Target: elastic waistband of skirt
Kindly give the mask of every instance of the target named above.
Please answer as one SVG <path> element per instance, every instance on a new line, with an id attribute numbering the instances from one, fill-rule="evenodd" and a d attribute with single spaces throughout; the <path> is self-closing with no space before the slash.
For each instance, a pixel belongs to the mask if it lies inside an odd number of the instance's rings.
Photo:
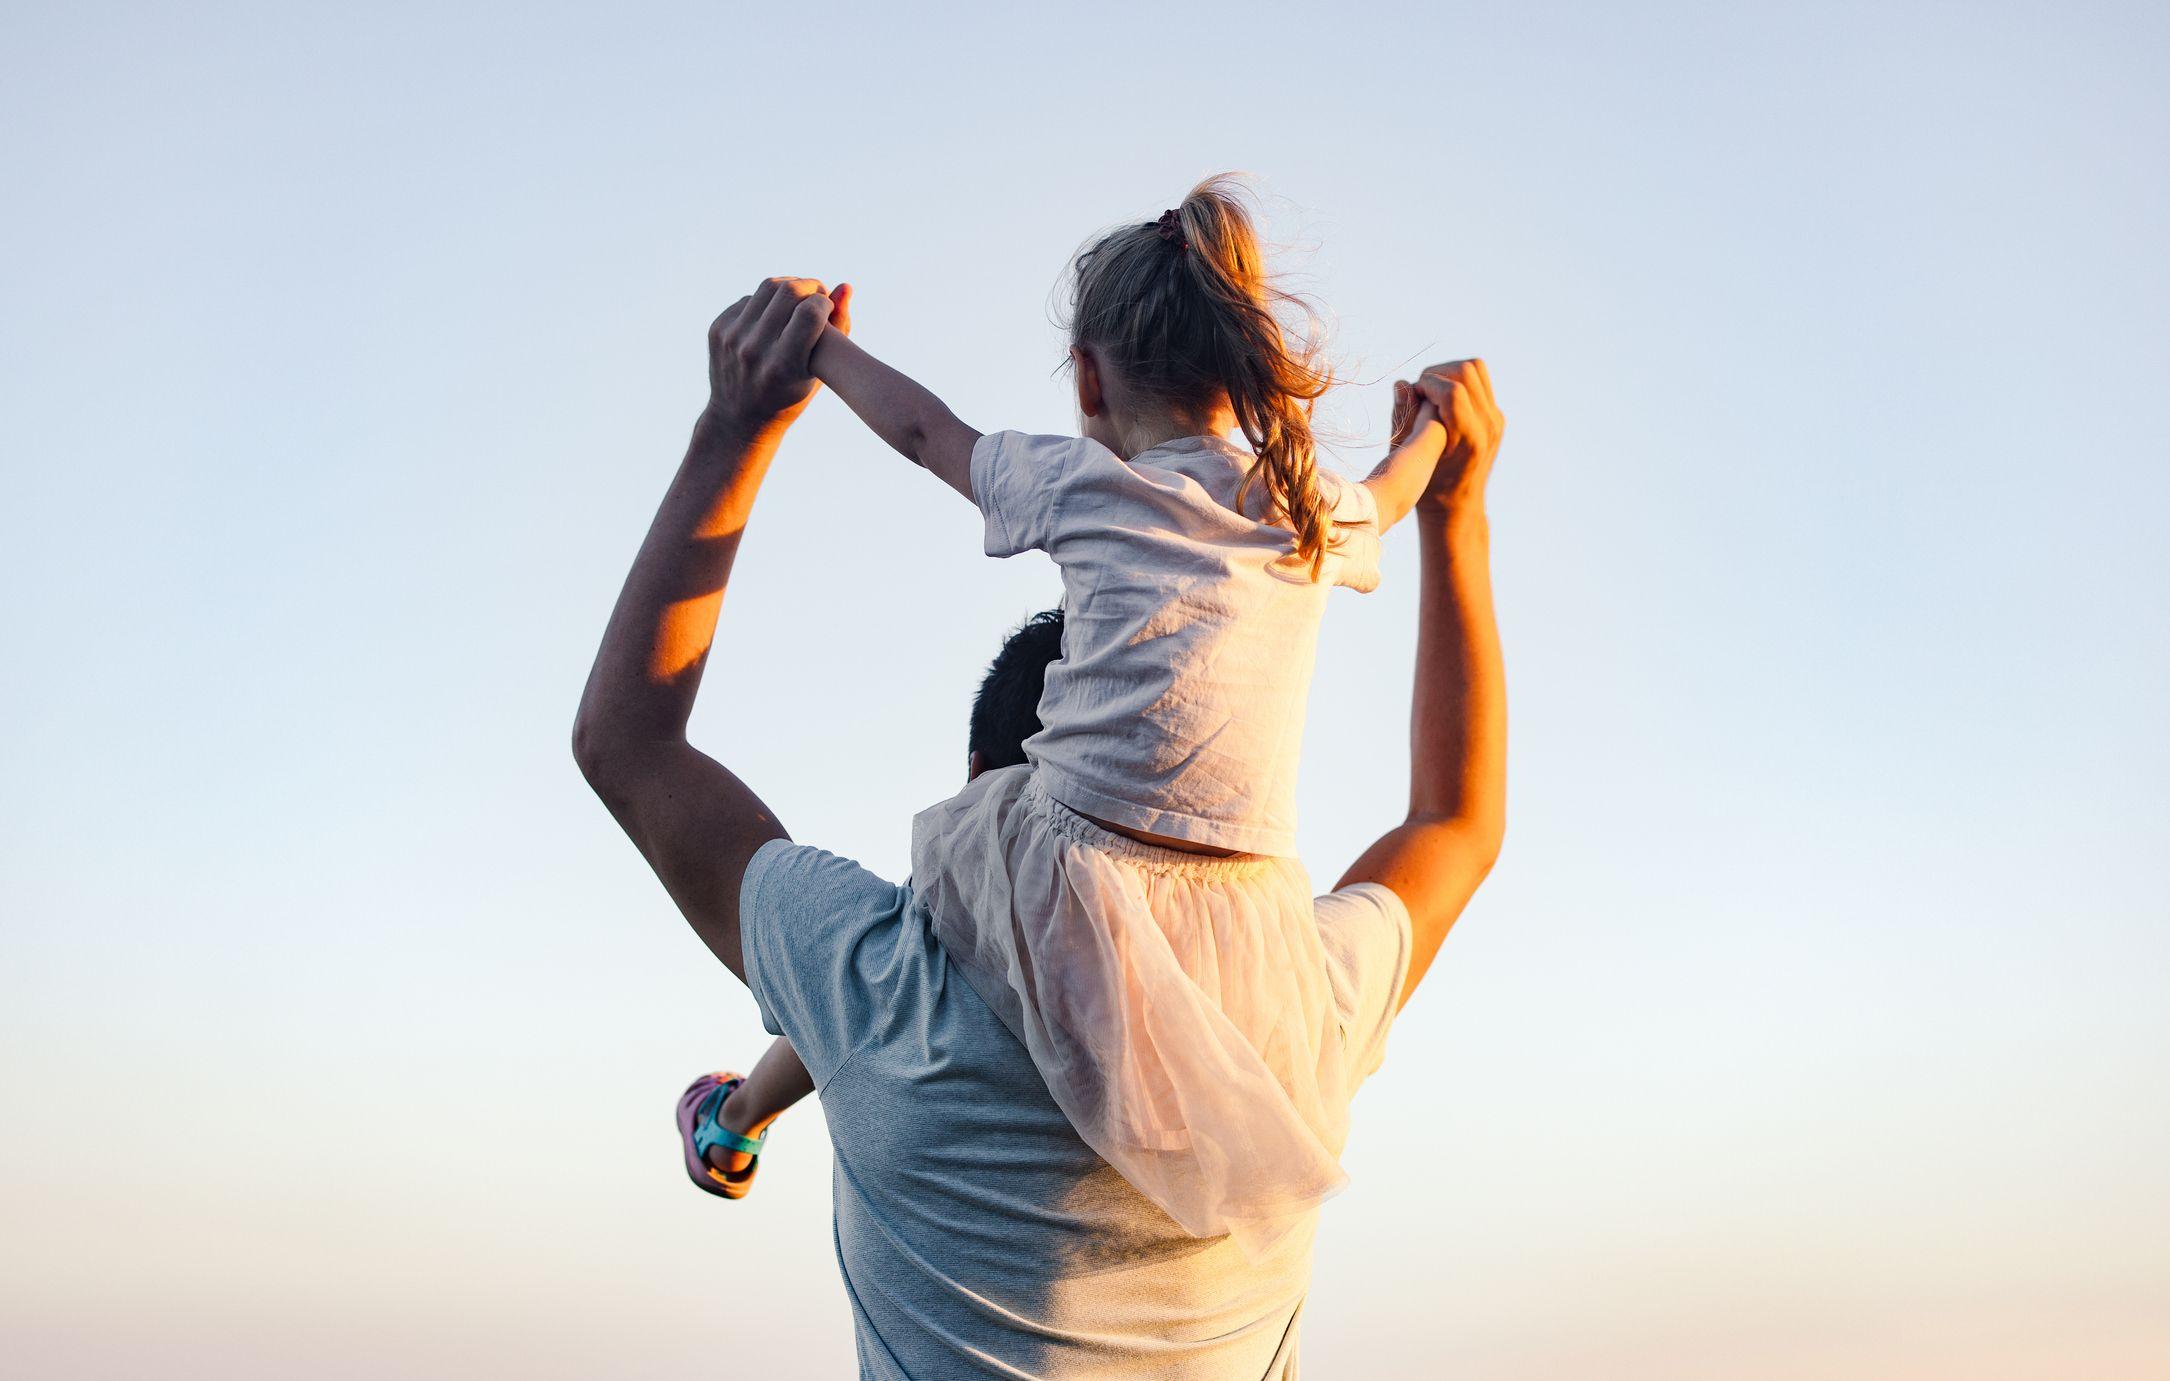
<path id="1" fill-rule="evenodd" d="M 1240 853 L 1226 856 L 1205 855 L 1148 843 L 1108 830 L 1050 795 L 1036 772 L 1032 773 L 1020 796 L 1057 833 L 1077 843 L 1092 847 L 1143 869 L 1205 879 L 1250 877 L 1273 869 L 1280 860 L 1274 855 Z"/>

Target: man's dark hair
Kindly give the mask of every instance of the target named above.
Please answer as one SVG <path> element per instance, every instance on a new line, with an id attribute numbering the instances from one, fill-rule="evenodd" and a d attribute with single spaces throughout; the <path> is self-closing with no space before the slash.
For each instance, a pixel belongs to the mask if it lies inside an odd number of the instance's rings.
<path id="1" fill-rule="evenodd" d="M 1035 614 L 1011 633 L 988 669 L 973 704 L 969 732 L 969 751 L 979 753 L 985 770 L 1025 763 L 1023 742 L 1041 729 L 1038 711 L 1047 666 L 1060 657 L 1064 615 L 1058 607 Z"/>

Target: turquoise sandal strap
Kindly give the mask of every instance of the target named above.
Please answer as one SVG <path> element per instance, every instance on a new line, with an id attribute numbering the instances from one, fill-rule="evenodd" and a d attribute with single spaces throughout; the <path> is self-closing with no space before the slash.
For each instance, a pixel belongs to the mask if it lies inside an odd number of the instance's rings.
<path id="1" fill-rule="evenodd" d="M 716 1088 L 702 1103 L 696 1117 L 693 1140 L 696 1154 L 705 1158 L 707 1151 L 716 1146 L 758 1157 L 764 1145 L 767 1133 L 750 1138 L 724 1128 L 716 1120 L 716 1114 L 731 1091 L 738 1087 L 738 1080 Z"/>

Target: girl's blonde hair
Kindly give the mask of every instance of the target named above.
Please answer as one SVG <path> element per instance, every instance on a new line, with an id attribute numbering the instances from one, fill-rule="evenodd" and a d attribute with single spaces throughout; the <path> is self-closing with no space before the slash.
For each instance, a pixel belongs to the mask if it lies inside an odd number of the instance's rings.
<path id="1" fill-rule="evenodd" d="M 1279 315 L 1292 307 L 1312 319 L 1299 298 L 1276 287 L 1267 274 L 1246 188 L 1231 174 L 1203 180 L 1161 221 L 1110 229 L 1081 250 L 1073 261 L 1069 329 L 1075 343 L 1093 348 L 1141 401 L 1181 408 L 1205 408 L 1224 393 L 1258 458 L 1236 491 L 1239 511 L 1256 485 L 1266 495 L 1264 522 L 1285 522 L 1295 533 L 1294 555 L 1319 578 L 1333 526 L 1319 488 L 1311 420 L 1314 403 L 1334 382 L 1312 338 L 1285 330 Z"/>

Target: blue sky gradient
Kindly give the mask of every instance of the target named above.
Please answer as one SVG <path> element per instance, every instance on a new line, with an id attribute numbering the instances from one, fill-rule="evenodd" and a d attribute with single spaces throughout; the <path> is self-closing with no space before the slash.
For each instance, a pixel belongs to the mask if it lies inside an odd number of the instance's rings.
<path id="1" fill-rule="evenodd" d="M 1067 255 L 1102 225 L 1155 216 L 1204 173 L 1246 168 L 1264 180 L 1285 265 L 1329 309 L 1350 386 L 1326 405 L 1351 471 L 1376 457 L 1392 378 L 1427 360 L 1485 354 L 1511 422 L 1491 506 L 1513 725 L 1508 845 L 1356 1107 L 1349 1190 L 1324 1217 L 1306 1355 L 1321 1374 L 1542 1378 L 2145 1377 L 2170 1353 L 2170 913 L 2163 377 L 2169 372 L 2170 18 L 2148 5 L 737 7 L 83 5 L 0 16 L 0 439 L 6 648 L 1 1072 L 14 1116 L 0 1147 L 0 1332 L 25 1374 L 131 1377 L 179 1358 L 218 1376 L 681 1376 L 687 1366 L 832 1376 L 850 1367 L 817 1110 L 785 1119 L 753 1199 L 725 1207 L 682 1183 L 667 1113 L 687 1078 L 758 1053 L 759 1022 L 580 782 L 566 746 L 575 701 L 609 606 L 701 403 L 706 322 L 768 273 L 854 281 L 860 337 L 985 429 L 1071 427 L 1048 298 Z M 750 528 L 693 732 L 809 840 L 901 876 L 910 814 L 962 781 L 967 698 L 1006 627 L 1059 593 L 1044 560 L 986 561 L 971 511 L 822 398 L 785 446 Z M 1394 533 L 1379 593 L 1333 601 L 1314 688 L 1302 798 L 1305 859 L 1329 880 L 1401 808 L 1415 550 Z"/>

